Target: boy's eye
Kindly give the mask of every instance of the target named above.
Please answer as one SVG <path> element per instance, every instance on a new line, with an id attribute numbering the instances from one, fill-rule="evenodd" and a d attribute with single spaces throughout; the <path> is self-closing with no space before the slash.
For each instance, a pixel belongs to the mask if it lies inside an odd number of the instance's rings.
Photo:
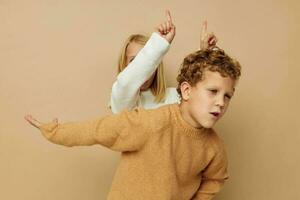
<path id="1" fill-rule="evenodd" d="M 209 90 L 212 94 L 216 94 L 218 91 L 215 89 L 211 89 Z"/>
<path id="2" fill-rule="evenodd" d="M 231 95 L 225 95 L 226 98 L 230 100 L 232 97 Z"/>

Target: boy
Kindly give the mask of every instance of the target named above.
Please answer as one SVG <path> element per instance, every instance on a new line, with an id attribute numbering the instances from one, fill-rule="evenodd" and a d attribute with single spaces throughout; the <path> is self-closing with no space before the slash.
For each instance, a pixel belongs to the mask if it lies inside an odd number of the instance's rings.
<path id="1" fill-rule="evenodd" d="M 227 170 L 227 160 L 223 143 L 211 127 L 221 118 L 226 111 L 234 91 L 235 86 L 240 74 L 240 64 L 226 55 L 224 51 L 219 49 L 212 50 L 201 50 L 187 56 L 184 60 L 179 74 L 177 78 L 178 84 L 177 90 L 181 97 L 181 103 L 163 106 L 157 109 L 147 110 L 137 108 L 132 111 L 125 111 L 117 115 L 113 115 L 98 119 L 77 123 L 58 124 L 57 120 L 47 124 L 41 124 L 29 115 L 25 119 L 30 123 L 39 128 L 45 137 L 53 143 L 69 146 L 88 145 L 100 144 L 114 150 L 122 152 L 121 161 L 116 173 L 108 199 L 113 200 L 134 199 L 173 200 L 204 200 L 213 198 L 228 177 Z"/>

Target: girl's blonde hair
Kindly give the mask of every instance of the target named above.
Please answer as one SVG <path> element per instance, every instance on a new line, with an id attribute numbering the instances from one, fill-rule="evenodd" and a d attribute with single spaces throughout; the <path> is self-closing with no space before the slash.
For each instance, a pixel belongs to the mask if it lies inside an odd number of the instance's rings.
<path id="1" fill-rule="evenodd" d="M 162 61 L 155 72 L 155 75 L 152 83 L 150 87 L 152 93 L 155 97 L 155 102 L 160 102 L 164 100 L 166 91 L 166 86 L 164 74 L 164 69 Z M 147 36 L 139 34 L 133 34 L 126 40 L 121 52 L 119 59 L 118 66 L 118 74 L 126 68 L 126 51 L 128 46 L 131 42 L 135 42 L 142 45 L 145 45 L 149 38 Z"/>

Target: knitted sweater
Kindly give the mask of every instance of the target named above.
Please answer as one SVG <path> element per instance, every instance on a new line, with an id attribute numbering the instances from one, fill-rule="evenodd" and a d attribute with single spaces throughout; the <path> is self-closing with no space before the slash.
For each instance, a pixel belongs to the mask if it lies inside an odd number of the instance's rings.
<path id="1" fill-rule="evenodd" d="M 137 108 L 130 112 L 126 111 L 116 115 L 112 115 L 97 119 L 81 122 L 77 122 L 61 124 L 53 123 L 46 124 L 40 127 L 43 135 L 49 140 L 54 143 L 67 146 L 89 145 L 100 144 L 114 150 L 122 152 L 120 164 L 116 172 L 108 198 L 110 200 L 205 200 L 212 199 L 220 189 L 224 182 L 228 178 L 227 171 L 227 160 L 223 143 L 213 129 L 198 129 L 191 126 L 182 118 L 178 104 L 173 104 L 160 107 L 159 109 L 147 110 Z"/>
<path id="2" fill-rule="evenodd" d="M 167 88 L 164 100 L 158 103 L 155 101 L 155 97 L 152 93 L 150 89 L 144 91 L 140 91 L 140 87 L 150 78 L 157 68 L 163 57 L 167 52 L 169 48 L 170 44 L 162 37 L 158 34 L 154 32 L 149 39 L 146 44 L 140 51 L 133 60 L 122 72 L 121 71 L 117 77 L 117 80 L 113 83 L 110 103 L 111 109 L 113 113 L 118 113 L 125 109 L 129 109 L 130 110 L 137 106 L 140 107 L 147 108 L 145 109 L 156 108 L 166 104 L 179 103 L 179 98 L 177 92 L 175 88 Z"/>

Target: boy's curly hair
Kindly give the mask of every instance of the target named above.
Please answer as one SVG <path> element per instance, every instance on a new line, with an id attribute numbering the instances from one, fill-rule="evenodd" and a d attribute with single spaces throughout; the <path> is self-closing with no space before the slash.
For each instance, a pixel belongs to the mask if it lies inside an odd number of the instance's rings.
<path id="1" fill-rule="evenodd" d="M 190 54 L 184 58 L 183 62 L 180 69 L 180 72 L 177 77 L 178 86 L 177 87 L 177 91 L 181 98 L 182 95 L 180 87 L 182 82 L 188 82 L 191 86 L 195 86 L 199 81 L 203 80 L 203 75 L 206 69 L 207 70 L 215 72 L 219 72 L 223 77 L 228 77 L 228 76 L 234 80 L 236 80 L 240 77 L 241 73 L 241 67 L 238 61 L 235 60 L 228 56 L 223 50 L 218 48 L 216 48 L 209 50 L 200 50 Z"/>

